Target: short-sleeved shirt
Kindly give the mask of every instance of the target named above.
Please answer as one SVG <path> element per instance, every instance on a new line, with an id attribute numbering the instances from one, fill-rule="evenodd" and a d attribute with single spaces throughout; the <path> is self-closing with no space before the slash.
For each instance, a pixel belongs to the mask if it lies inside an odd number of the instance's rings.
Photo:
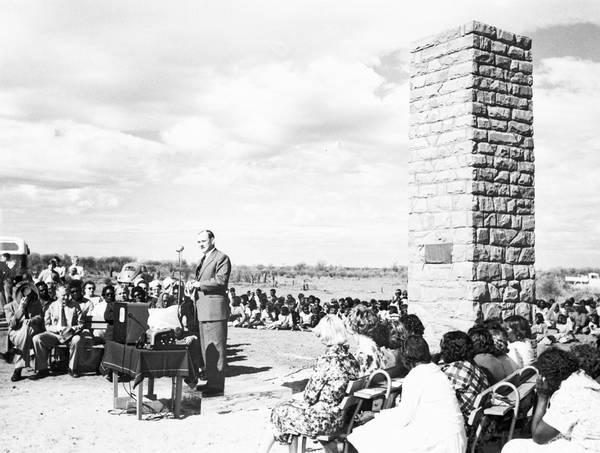
<path id="1" fill-rule="evenodd" d="M 594 452 L 600 451 L 600 384 L 594 380 L 582 371 L 578 371 L 567 378 L 550 399 L 550 405 L 543 418 L 544 422 L 560 432 L 562 436 L 584 449 Z"/>

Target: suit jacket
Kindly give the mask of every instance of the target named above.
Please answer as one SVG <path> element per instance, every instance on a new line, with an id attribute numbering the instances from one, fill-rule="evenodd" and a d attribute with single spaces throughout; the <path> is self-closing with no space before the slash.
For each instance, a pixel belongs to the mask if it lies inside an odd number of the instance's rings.
<path id="1" fill-rule="evenodd" d="M 196 280 L 200 283 L 200 287 L 195 290 L 195 299 L 198 321 L 211 321 L 224 320 L 228 319 L 229 314 L 228 283 L 231 271 L 231 264 L 227 255 L 215 249 L 204 260 L 201 266 L 198 266 L 196 270 Z"/>
<path id="2" fill-rule="evenodd" d="M 40 326 L 43 315 L 41 304 L 37 298 L 34 300 L 29 302 L 28 306 L 25 312 L 21 312 L 20 301 L 14 301 L 8 304 L 4 307 L 7 323 L 8 321 L 9 329 L 15 331 L 21 328 L 25 319 L 32 319 L 36 317 L 40 319 Z"/>

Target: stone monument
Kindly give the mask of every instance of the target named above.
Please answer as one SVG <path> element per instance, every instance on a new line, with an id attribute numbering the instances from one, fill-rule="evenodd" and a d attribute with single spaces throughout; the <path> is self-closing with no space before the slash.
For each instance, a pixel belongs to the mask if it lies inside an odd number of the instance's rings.
<path id="1" fill-rule="evenodd" d="M 485 318 L 508 316 L 512 314 L 531 315 L 531 303 L 535 301 L 534 176 L 531 39 L 478 22 L 470 23 L 415 43 L 411 52 L 409 196 L 409 249 L 408 292 L 411 303 L 438 304 L 450 315 L 470 323 L 480 314 Z"/>

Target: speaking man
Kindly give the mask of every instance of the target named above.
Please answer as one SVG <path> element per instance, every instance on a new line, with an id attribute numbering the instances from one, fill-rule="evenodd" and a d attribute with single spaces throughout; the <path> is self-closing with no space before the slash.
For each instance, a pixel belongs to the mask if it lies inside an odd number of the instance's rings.
<path id="1" fill-rule="evenodd" d="M 228 256 L 215 248 L 215 236 L 211 230 L 202 230 L 197 237 L 197 242 L 203 256 L 196 270 L 195 280 L 192 284 L 197 315 L 202 355 L 205 366 L 207 384 L 199 388 L 203 390 L 203 396 L 215 396 L 223 394 L 225 379 L 227 328 L 227 320 L 229 315 L 228 282 L 231 271 L 231 264 Z"/>

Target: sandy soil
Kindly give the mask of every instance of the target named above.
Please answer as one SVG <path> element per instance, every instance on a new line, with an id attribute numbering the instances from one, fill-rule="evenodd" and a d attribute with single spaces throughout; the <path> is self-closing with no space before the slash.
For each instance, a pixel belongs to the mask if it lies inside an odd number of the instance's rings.
<path id="1" fill-rule="evenodd" d="M 170 413 L 161 417 L 152 414 L 146 415 L 144 421 L 138 421 L 134 414 L 112 410 L 112 384 L 100 376 L 90 375 L 75 379 L 68 375 L 54 376 L 38 381 L 24 380 L 17 383 L 10 382 L 12 366 L 0 360 L 0 452 L 48 451 L 73 452 L 142 452 L 187 451 L 234 452 L 255 451 L 274 403 L 301 389 L 308 375 L 312 361 L 323 349 L 312 333 L 299 332 L 259 331 L 244 329 L 230 329 L 228 344 L 229 366 L 225 397 L 203 399 L 200 407 L 197 393 L 186 390 L 184 394 L 184 416 L 179 420 L 173 419 Z M 159 398 L 168 398 L 170 394 L 170 378 L 156 380 L 155 391 Z M 124 395 L 129 383 L 120 387 L 120 395 Z M 287 450 L 274 448 L 274 452 Z"/>

